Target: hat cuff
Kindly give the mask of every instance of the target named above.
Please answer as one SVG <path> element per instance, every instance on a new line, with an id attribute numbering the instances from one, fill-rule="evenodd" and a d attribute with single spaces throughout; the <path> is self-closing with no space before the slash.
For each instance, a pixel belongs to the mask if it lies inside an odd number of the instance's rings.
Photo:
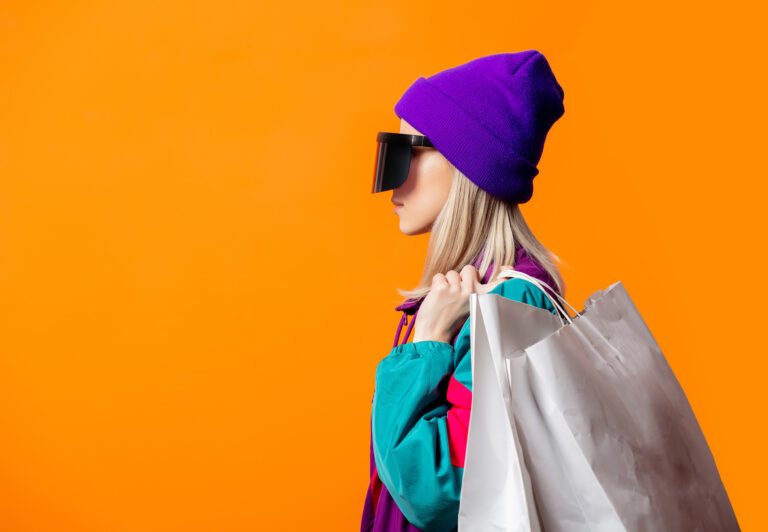
<path id="1" fill-rule="evenodd" d="M 492 195 L 508 201 L 522 203 L 529 201 L 533 191 L 532 179 L 539 173 L 536 166 L 492 133 L 452 99 L 421 76 L 406 91 L 394 107 L 395 113 L 427 137 L 444 157 L 479 187 Z"/>

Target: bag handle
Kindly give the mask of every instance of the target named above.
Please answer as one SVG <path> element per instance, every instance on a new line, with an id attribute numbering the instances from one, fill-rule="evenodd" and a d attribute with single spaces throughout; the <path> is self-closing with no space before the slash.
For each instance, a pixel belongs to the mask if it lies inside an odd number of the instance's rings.
<path id="1" fill-rule="evenodd" d="M 552 294 L 575 312 L 578 317 L 579 312 L 572 306 L 550 286 L 542 281 L 523 272 L 510 269 L 504 269 L 498 275 L 498 277 L 520 278 L 529 281 L 543 292 L 557 310 L 562 324 L 565 325 L 563 318 L 567 319 L 568 323 L 572 324 L 573 320 L 567 311 L 559 304 L 557 300 L 552 297 Z M 552 293 L 542 288 L 544 287 L 548 288 Z"/>

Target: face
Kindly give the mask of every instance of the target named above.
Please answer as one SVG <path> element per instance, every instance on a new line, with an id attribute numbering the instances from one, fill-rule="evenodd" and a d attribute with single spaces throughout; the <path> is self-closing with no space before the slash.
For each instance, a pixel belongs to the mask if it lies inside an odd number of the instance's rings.
<path id="1" fill-rule="evenodd" d="M 414 146 L 407 180 L 399 187 L 392 190 L 392 202 L 401 205 L 395 207 L 395 212 L 400 218 L 400 230 L 406 235 L 414 235 L 430 232 L 433 224 L 438 214 L 447 200 L 452 183 L 452 178 L 449 162 L 436 148 Z M 400 133 L 423 135 L 401 118 Z"/>

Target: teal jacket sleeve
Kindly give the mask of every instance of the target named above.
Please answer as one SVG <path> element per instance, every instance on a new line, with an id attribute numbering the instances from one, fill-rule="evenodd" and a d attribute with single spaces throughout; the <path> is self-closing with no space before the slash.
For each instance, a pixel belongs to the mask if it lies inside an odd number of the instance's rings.
<path id="1" fill-rule="evenodd" d="M 377 365 L 372 412 L 372 443 L 378 475 L 409 522 L 426 532 L 455 530 L 457 526 L 463 467 L 458 467 L 451 459 L 451 445 L 455 446 L 456 437 L 451 441 L 449 427 L 449 413 L 453 406 L 445 396 L 452 376 L 471 391 L 471 358 L 469 354 L 469 319 L 458 334 L 454 345 L 436 341 L 422 341 L 406 343 L 396 347 Z M 489 292 L 555 312 L 554 308 L 548 298 L 532 284 L 519 278 L 512 278 L 502 282 Z M 462 462 L 465 449 L 461 449 Z"/>

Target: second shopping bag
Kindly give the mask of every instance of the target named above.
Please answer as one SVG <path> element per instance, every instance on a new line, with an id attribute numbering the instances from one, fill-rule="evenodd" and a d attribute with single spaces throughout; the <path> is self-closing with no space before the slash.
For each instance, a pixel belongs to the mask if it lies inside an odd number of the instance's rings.
<path id="1" fill-rule="evenodd" d="M 470 298 L 471 356 L 473 372 L 473 398 L 459 516 L 460 532 L 508 531 L 709 531 L 740 530 L 712 455 L 688 401 L 658 345 L 621 282 L 591 295 L 579 313 L 563 299 L 549 297 L 559 311 L 558 317 L 534 307 L 491 294 L 472 294 Z M 502 276 L 518 277 L 543 289 L 543 283 L 521 272 L 506 270 Z M 567 312 L 566 305 L 575 311 L 574 317 Z"/>

